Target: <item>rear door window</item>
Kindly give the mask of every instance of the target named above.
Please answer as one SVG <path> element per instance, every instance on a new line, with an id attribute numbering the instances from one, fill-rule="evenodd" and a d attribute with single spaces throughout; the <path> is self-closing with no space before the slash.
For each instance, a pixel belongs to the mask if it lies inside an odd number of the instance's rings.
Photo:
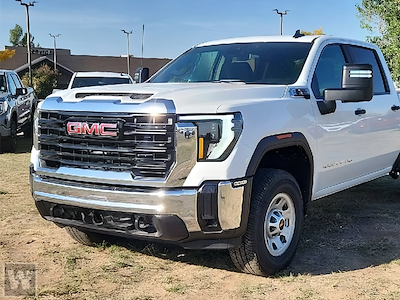
<path id="1" fill-rule="evenodd" d="M 368 64 L 372 65 L 373 69 L 373 88 L 374 94 L 382 94 L 390 91 L 389 90 L 386 78 L 383 71 L 382 72 L 382 67 L 376 53 L 373 49 L 370 49 L 352 45 L 348 46 L 348 47 L 351 58 L 353 63 L 360 64 Z"/>

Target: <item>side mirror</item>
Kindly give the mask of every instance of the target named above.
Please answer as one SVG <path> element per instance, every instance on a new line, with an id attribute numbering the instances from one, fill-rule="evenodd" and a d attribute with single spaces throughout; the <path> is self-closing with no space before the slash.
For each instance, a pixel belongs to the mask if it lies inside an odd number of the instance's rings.
<path id="1" fill-rule="evenodd" d="M 372 66 L 369 64 L 347 64 L 343 66 L 342 87 L 341 89 L 328 89 L 324 90 L 323 100 L 327 101 L 331 101 L 340 100 L 343 102 L 353 102 L 370 101 L 373 96 L 373 75 Z"/>
<path id="2" fill-rule="evenodd" d="M 145 67 L 140 67 L 136 69 L 134 77 L 134 82 L 137 83 L 141 83 L 146 81 L 149 77 L 149 68 Z"/>
<path id="3" fill-rule="evenodd" d="M 25 88 L 16 88 L 16 95 L 14 96 L 18 96 L 17 97 L 22 95 L 26 95 L 27 93 L 27 89 Z"/>

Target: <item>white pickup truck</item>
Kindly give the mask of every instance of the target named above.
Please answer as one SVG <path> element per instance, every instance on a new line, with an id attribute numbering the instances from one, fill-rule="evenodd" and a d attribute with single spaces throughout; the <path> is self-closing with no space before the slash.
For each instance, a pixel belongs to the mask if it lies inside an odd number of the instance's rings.
<path id="1" fill-rule="evenodd" d="M 175 243 L 190 249 L 215 249 L 228 248 L 235 265 L 244 272 L 262 275 L 271 275 L 287 266 L 295 254 L 308 202 L 388 174 L 395 178 L 399 176 L 400 128 L 400 103 L 387 66 L 379 49 L 374 45 L 354 40 L 324 36 L 296 36 L 290 37 L 280 36 L 239 38 L 203 43 L 192 48 L 171 62 L 144 83 L 62 91 L 47 98 L 36 110 L 34 144 L 31 156 L 30 176 L 33 197 L 40 214 L 46 219 L 66 228 L 72 237 L 84 244 L 90 244 L 105 235 L 117 235 L 139 239 Z"/>

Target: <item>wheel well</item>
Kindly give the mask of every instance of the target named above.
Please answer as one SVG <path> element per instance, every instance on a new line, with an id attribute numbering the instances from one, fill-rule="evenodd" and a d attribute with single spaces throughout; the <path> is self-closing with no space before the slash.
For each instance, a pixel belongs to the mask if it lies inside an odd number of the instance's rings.
<path id="1" fill-rule="evenodd" d="M 297 145 L 289 146 L 288 147 L 278 148 L 269 151 L 264 154 L 259 163 L 257 170 L 261 168 L 267 168 L 280 169 L 288 172 L 294 177 L 299 185 L 302 195 L 304 203 L 304 213 L 306 213 L 308 201 L 311 199 L 312 181 L 312 161 L 310 161 L 310 157 L 302 146 Z"/>

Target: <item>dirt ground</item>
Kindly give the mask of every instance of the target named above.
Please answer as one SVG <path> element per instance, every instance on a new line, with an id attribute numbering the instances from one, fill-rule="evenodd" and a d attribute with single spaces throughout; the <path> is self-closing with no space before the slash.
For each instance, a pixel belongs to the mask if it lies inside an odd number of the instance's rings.
<path id="1" fill-rule="evenodd" d="M 0 267 L 5 263 L 33 263 L 37 265 L 37 294 L 27 299 L 185 299 L 330 299 L 380 299 L 391 300 L 400 299 L 400 181 L 386 177 L 311 203 L 305 222 L 300 245 L 293 261 L 288 269 L 270 278 L 259 277 L 238 272 L 231 261 L 227 251 L 190 251 L 176 247 L 129 240 L 118 240 L 93 247 L 83 246 L 73 241 L 64 230 L 42 219 L 37 212 L 30 192 L 28 175 L 30 148 L 28 141 L 20 138 L 19 152 L 15 154 L 0 154 Z M 0 299 L 3 295 L 4 274 L 0 271 Z"/>

